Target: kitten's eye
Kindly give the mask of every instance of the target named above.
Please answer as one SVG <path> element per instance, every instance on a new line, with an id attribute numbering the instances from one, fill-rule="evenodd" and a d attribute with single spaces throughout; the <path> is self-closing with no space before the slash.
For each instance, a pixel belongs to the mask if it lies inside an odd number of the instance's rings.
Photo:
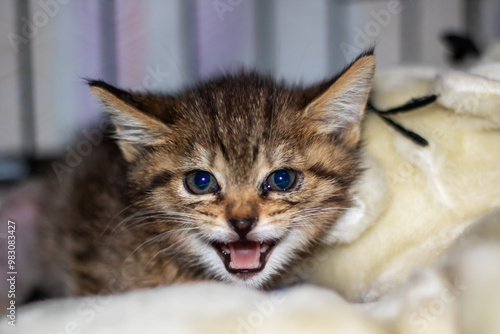
<path id="1" fill-rule="evenodd" d="M 216 193 L 219 189 L 219 186 L 214 176 L 208 172 L 204 171 L 193 171 L 186 174 L 185 181 L 185 188 L 192 193 L 201 195 L 202 194 Z"/>
<path id="2" fill-rule="evenodd" d="M 270 174 L 263 186 L 265 191 L 285 191 L 291 189 L 295 182 L 296 176 L 296 172 L 286 169 L 280 169 Z"/>

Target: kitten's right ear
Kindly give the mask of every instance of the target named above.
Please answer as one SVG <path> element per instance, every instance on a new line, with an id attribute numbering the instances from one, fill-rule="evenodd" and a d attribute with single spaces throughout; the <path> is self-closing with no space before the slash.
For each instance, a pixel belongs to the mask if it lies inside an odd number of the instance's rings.
<path id="1" fill-rule="evenodd" d="M 98 98 L 103 104 L 115 128 L 118 144 L 123 153 L 126 160 L 130 162 L 139 156 L 141 148 L 148 146 L 162 145 L 167 143 L 168 134 L 170 133 L 169 128 L 163 123 L 154 117 L 147 114 L 143 111 L 144 107 L 141 102 L 141 98 L 131 93 L 114 87 L 102 81 L 93 80 L 89 80 L 88 83 L 90 87 L 92 94 Z"/>

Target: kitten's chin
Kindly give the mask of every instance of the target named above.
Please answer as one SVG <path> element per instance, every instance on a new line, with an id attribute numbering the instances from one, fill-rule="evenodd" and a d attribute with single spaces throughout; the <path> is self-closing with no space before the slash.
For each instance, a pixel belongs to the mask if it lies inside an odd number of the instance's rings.
<path id="1" fill-rule="evenodd" d="M 237 277 L 242 280 L 246 280 L 250 279 L 260 272 L 265 268 L 266 264 L 278 241 L 274 240 L 262 241 L 252 241 L 244 240 L 242 241 L 238 241 L 226 243 L 224 242 L 217 242 L 212 244 L 223 263 L 227 272 Z"/>

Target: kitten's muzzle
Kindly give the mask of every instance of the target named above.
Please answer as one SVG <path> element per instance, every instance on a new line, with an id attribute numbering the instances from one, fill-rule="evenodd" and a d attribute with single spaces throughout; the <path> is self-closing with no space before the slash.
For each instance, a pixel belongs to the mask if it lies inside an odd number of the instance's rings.
<path id="1" fill-rule="evenodd" d="M 258 222 L 258 217 L 251 217 L 244 218 L 227 218 L 227 224 L 239 235 L 239 240 L 228 242 L 214 242 L 212 245 L 223 262 L 227 271 L 233 274 L 237 274 L 240 278 L 245 279 L 262 270 L 265 266 L 270 255 L 278 241 L 275 239 L 256 239 L 252 238 L 248 239 L 247 236 L 256 226 Z"/>
<path id="2" fill-rule="evenodd" d="M 226 243 L 224 242 L 216 242 L 212 244 L 223 262 L 227 271 L 233 274 L 237 274 L 244 279 L 253 274 L 261 271 L 265 266 L 274 248 L 278 241 L 277 240 L 257 241 L 242 240 L 238 241 Z"/>

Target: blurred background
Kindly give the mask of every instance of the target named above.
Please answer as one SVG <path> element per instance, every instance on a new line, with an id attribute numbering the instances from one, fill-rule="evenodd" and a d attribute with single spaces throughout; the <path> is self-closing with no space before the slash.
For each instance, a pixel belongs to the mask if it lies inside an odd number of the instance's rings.
<path id="1" fill-rule="evenodd" d="M 292 82 L 310 83 L 332 75 L 366 48 L 375 45 L 379 69 L 396 64 L 416 63 L 437 66 L 454 66 L 467 54 L 476 55 L 500 36 L 500 0 L 203 0 L 1 0 L 0 6 L 0 182 L 24 179 L 40 163 L 67 152 L 71 139 L 99 117 L 100 107 L 91 97 L 83 78 L 99 78 L 124 88 L 173 91 L 223 70 L 252 67 Z M 461 40 L 452 48 L 443 36 L 450 33 L 471 38 L 474 44 Z"/>

